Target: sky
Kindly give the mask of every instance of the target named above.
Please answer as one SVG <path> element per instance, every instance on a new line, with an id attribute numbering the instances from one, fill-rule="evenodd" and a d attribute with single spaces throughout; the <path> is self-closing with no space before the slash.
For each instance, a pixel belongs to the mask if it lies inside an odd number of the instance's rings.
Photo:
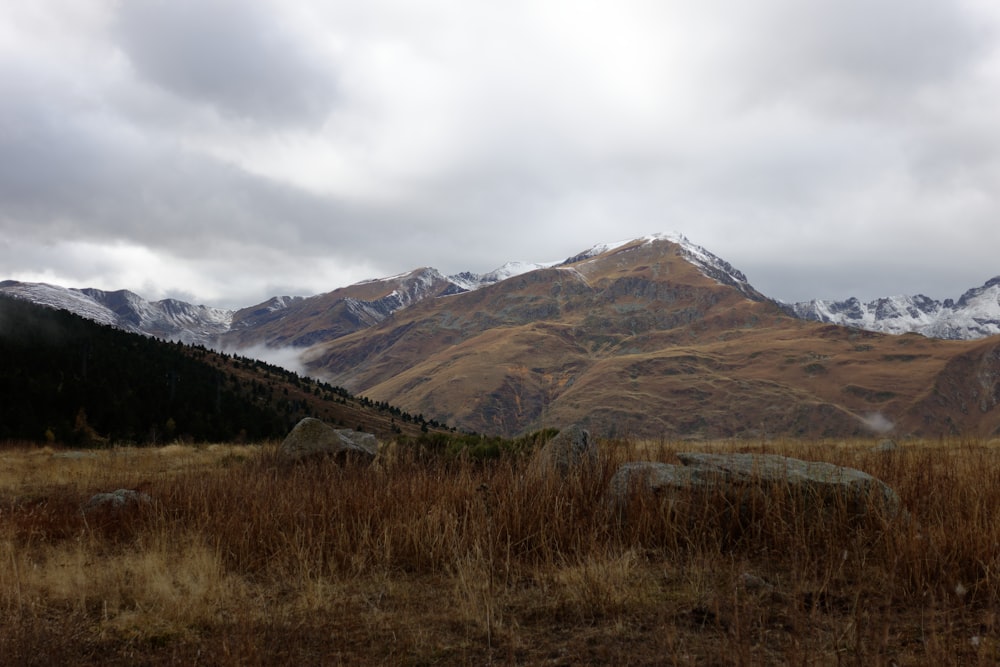
<path id="1" fill-rule="evenodd" d="M 529 0 L 368 0 L 364 2 L 280 0 L 0 0 L 0 279 L 49 282 L 69 287 L 127 288 L 151 300 L 168 297 L 230 309 L 255 304 L 275 295 L 312 295 L 362 280 L 431 265 L 444 273 L 487 272 L 509 261 L 547 262 L 566 258 L 596 244 L 675 230 L 742 270 L 761 292 L 784 301 L 917 294 L 950 299 L 1000 273 L 1000 5 L 993 0 Z"/>

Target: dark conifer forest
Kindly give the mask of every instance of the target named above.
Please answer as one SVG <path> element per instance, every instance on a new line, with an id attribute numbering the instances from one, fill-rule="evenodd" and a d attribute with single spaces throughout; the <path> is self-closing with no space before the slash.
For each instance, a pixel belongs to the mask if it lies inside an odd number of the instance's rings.
<path id="1" fill-rule="evenodd" d="M 175 441 L 212 442 L 252 441 L 283 437 L 298 420 L 306 416 L 320 417 L 335 426 L 368 430 L 382 436 L 441 427 L 387 405 L 351 396 L 347 391 L 254 359 L 215 352 L 203 347 L 167 342 L 103 326 L 70 313 L 11 298 L 0 299 L 0 441 L 57 442 L 85 446 L 120 443 L 159 444 Z"/>

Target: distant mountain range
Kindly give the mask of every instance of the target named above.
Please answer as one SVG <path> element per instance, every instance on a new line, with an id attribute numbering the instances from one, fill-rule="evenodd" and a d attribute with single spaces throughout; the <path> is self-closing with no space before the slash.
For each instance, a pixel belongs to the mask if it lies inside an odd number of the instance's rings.
<path id="1" fill-rule="evenodd" d="M 788 307 L 789 313 L 804 319 L 837 324 L 868 330 L 893 334 L 918 333 L 928 337 L 953 340 L 968 340 L 1000 334 L 1000 275 L 979 287 L 968 290 L 956 301 L 949 299 L 942 302 L 922 295 L 886 297 L 864 303 L 853 297 L 843 301 L 815 300 L 793 304 Z"/>
<path id="2" fill-rule="evenodd" d="M 230 329 L 233 318 L 232 311 L 191 304 L 173 299 L 150 302 L 130 291 L 124 289 L 110 292 L 90 288 L 84 289 L 67 288 L 43 283 L 28 283 L 8 280 L 0 282 L 0 293 L 42 305 L 71 312 L 96 322 L 134 333 L 139 333 L 173 341 L 189 343 L 211 344 Z"/>
<path id="3" fill-rule="evenodd" d="M 979 340 L 1000 333 L 1000 276 L 953 301 L 938 302 L 923 296 L 886 298 L 864 304 L 855 299 L 785 304 L 759 293 L 735 267 L 676 233 L 597 245 L 554 264 L 508 264 L 491 273 L 446 276 L 431 267 L 357 284 L 314 296 L 277 296 L 253 307 L 227 311 L 170 300 L 147 302 L 129 291 L 105 292 L 8 281 L 0 284 L 0 292 L 67 310 L 130 331 L 230 350 L 294 348 L 309 373 L 350 390 L 480 432 L 512 434 L 577 420 L 604 434 L 718 436 L 776 434 L 840 435 L 884 430 L 899 433 L 1000 433 L 1000 340 Z"/>
<path id="4" fill-rule="evenodd" d="M 429 297 L 443 297 L 479 289 L 527 273 L 557 266 L 567 266 L 636 241 L 598 244 L 561 262 L 538 263 L 510 262 L 486 274 L 467 272 L 446 276 L 432 268 L 425 267 L 392 277 L 372 279 L 316 296 L 275 296 L 262 303 L 235 311 L 190 304 L 173 298 L 151 302 L 126 289 L 109 292 L 91 288 L 77 289 L 42 283 L 27 283 L 9 280 L 0 282 L 0 292 L 47 306 L 68 310 L 103 324 L 164 339 L 215 346 L 259 344 L 304 347 L 338 335 L 377 324 L 395 312 Z M 853 297 L 843 300 L 814 300 L 789 304 L 774 300 L 789 315 L 802 319 L 891 334 L 917 333 L 934 339 L 971 340 L 1000 334 L 1000 275 L 980 286 L 970 289 L 957 300 L 938 301 L 923 295 L 882 297 L 865 303 Z M 651 235 L 644 240 L 667 240 L 682 248 L 686 259 L 718 282 L 735 287 L 754 300 L 769 299 L 750 285 L 744 274 L 714 254 L 690 242 L 682 235 L 674 233 Z M 297 330 L 277 332 L 276 322 L 294 319 L 304 311 L 324 310 L 334 306 L 345 321 L 324 327 L 309 323 Z M 329 323 L 337 318 L 326 316 Z"/>

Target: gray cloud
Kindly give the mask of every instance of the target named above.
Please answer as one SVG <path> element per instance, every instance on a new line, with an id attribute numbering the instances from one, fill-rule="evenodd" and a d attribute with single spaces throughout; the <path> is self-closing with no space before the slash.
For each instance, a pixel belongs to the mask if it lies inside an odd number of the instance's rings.
<path id="1" fill-rule="evenodd" d="M 211 105 L 226 115 L 263 123 L 321 123 L 333 102 L 335 90 L 332 67 L 323 64 L 283 26 L 279 16 L 266 10 L 263 5 L 232 0 L 131 0 L 120 4 L 115 33 L 119 45 L 142 77 L 180 96 Z"/>
<path id="2" fill-rule="evenodd" d="M 488 271 L 510 259 L 551 262 L 600 242 L 677 229 L 743 270 L 761 291 L 786 300 L 923 292 L 937 298 L 953 297 L 1000 272 L 994 249 L 1000 245 L 1000 139 L 993 120 L 1000 115 L 1000 17 L 986 2 L 798 2 L 770 0 L 740 9 L 713 0 L 688 9 L 637 0 L 573 8 L 517 2 L 492 11 L 443 0 L 416 7 L 384 0 L 362 5 L 266 2 L 134 0 L 87 5 L 45 0 L 37 12 L 14 11 L 0 38 L 0 235 L 0 260 L 11 276 L 39 276 L 224 305 L 248 305 L 278 293 L 317 293 L 354 280 L 430 265 L 445 271 Z"/>
<path id="3" fill-rule="evenodd" d="M 283 184 L 271 182 L 205 156 L 174 149 L 91 119 L 58 117 L 49 109 L 10 105 L 1 113 L 14 115 L 17 131 L 0 135 L 0 150 L 4 156 L 0 166 L 0 213 L 8 230 L 27 237 L 106 240 L 128 239 L 138 243 L 199 255 L 211 255 L 211 244 L 205 245 L 201 241 L 215 237 L 228 238 L 237 231 L 261 244 L 291 243 L 293 250 L 309 247 L 310 227 L 338 216 L 336 205 Z"/>
<path id="4" fill-rule="evenodd" d="M 932 0 L 895 0 L 798 3 L 787 0 L 774 0 L 748 7 L 734 19 L 745 22 L 734 39 L 733 66 L 744 76 L 741 88 L 746 98 L 763 103 L 784 100 L 810 105 L 815 113 L 859 115 L 862 120 L 883 119 L 885 114 L 898 121 L 920 109 L 919 95 L 931 88 L 945 86 L 969 74 L 969 69 L 994 46 L 995 33 L 966 2 L 943 3 Z"/>

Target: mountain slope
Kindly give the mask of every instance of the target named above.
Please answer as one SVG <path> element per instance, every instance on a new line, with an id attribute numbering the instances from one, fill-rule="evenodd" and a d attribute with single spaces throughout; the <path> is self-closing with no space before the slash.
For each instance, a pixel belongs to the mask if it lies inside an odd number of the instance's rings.
<path id="1" fill-rule="evenodd" d="M 397 311 L 428 298 L 439 295 L 455 285 L 433 268 L 421 268 L 399 276 L 362 282 L 319 295 L 305 298 L 274 298 L 262 304 L 237 311 L 234 315 L 231 329 L 219 339 L 221 346 L 236 348 L 261 344 L 272 347 L 304 347 L 319 342 L 336 338 L 374 326 Z"/>
<path id="2" fill-rule="evenodd" d="M 947 377 L 958 376 L 954 360 L 973 353 L 976 343 L 938 341 L 914 335 L 895 337 L 797 320 L 747 285 L 740 275 L 670 238 L 656 237 L 586 251 L 557 266 L 531 272 L 472 292 L 421 302 L 368 330 L 313 346 L 306 355 L 310 370 L 338 384 L 474 430 L 510 434 L 579 421 L 603 435 L 679 436 L 850 435 L 896 426 L 896 432 L 936 433 L 959 427 L 992 434 L 1000 427 L 1000 412 L 991 406 L 974 420 L 948 406 L 952 423 L 929 423 L 918 418 L 924 394 Z M 998 363 L 985 352 L 981 361 L 983 378 L 1000 371 Z"/>

